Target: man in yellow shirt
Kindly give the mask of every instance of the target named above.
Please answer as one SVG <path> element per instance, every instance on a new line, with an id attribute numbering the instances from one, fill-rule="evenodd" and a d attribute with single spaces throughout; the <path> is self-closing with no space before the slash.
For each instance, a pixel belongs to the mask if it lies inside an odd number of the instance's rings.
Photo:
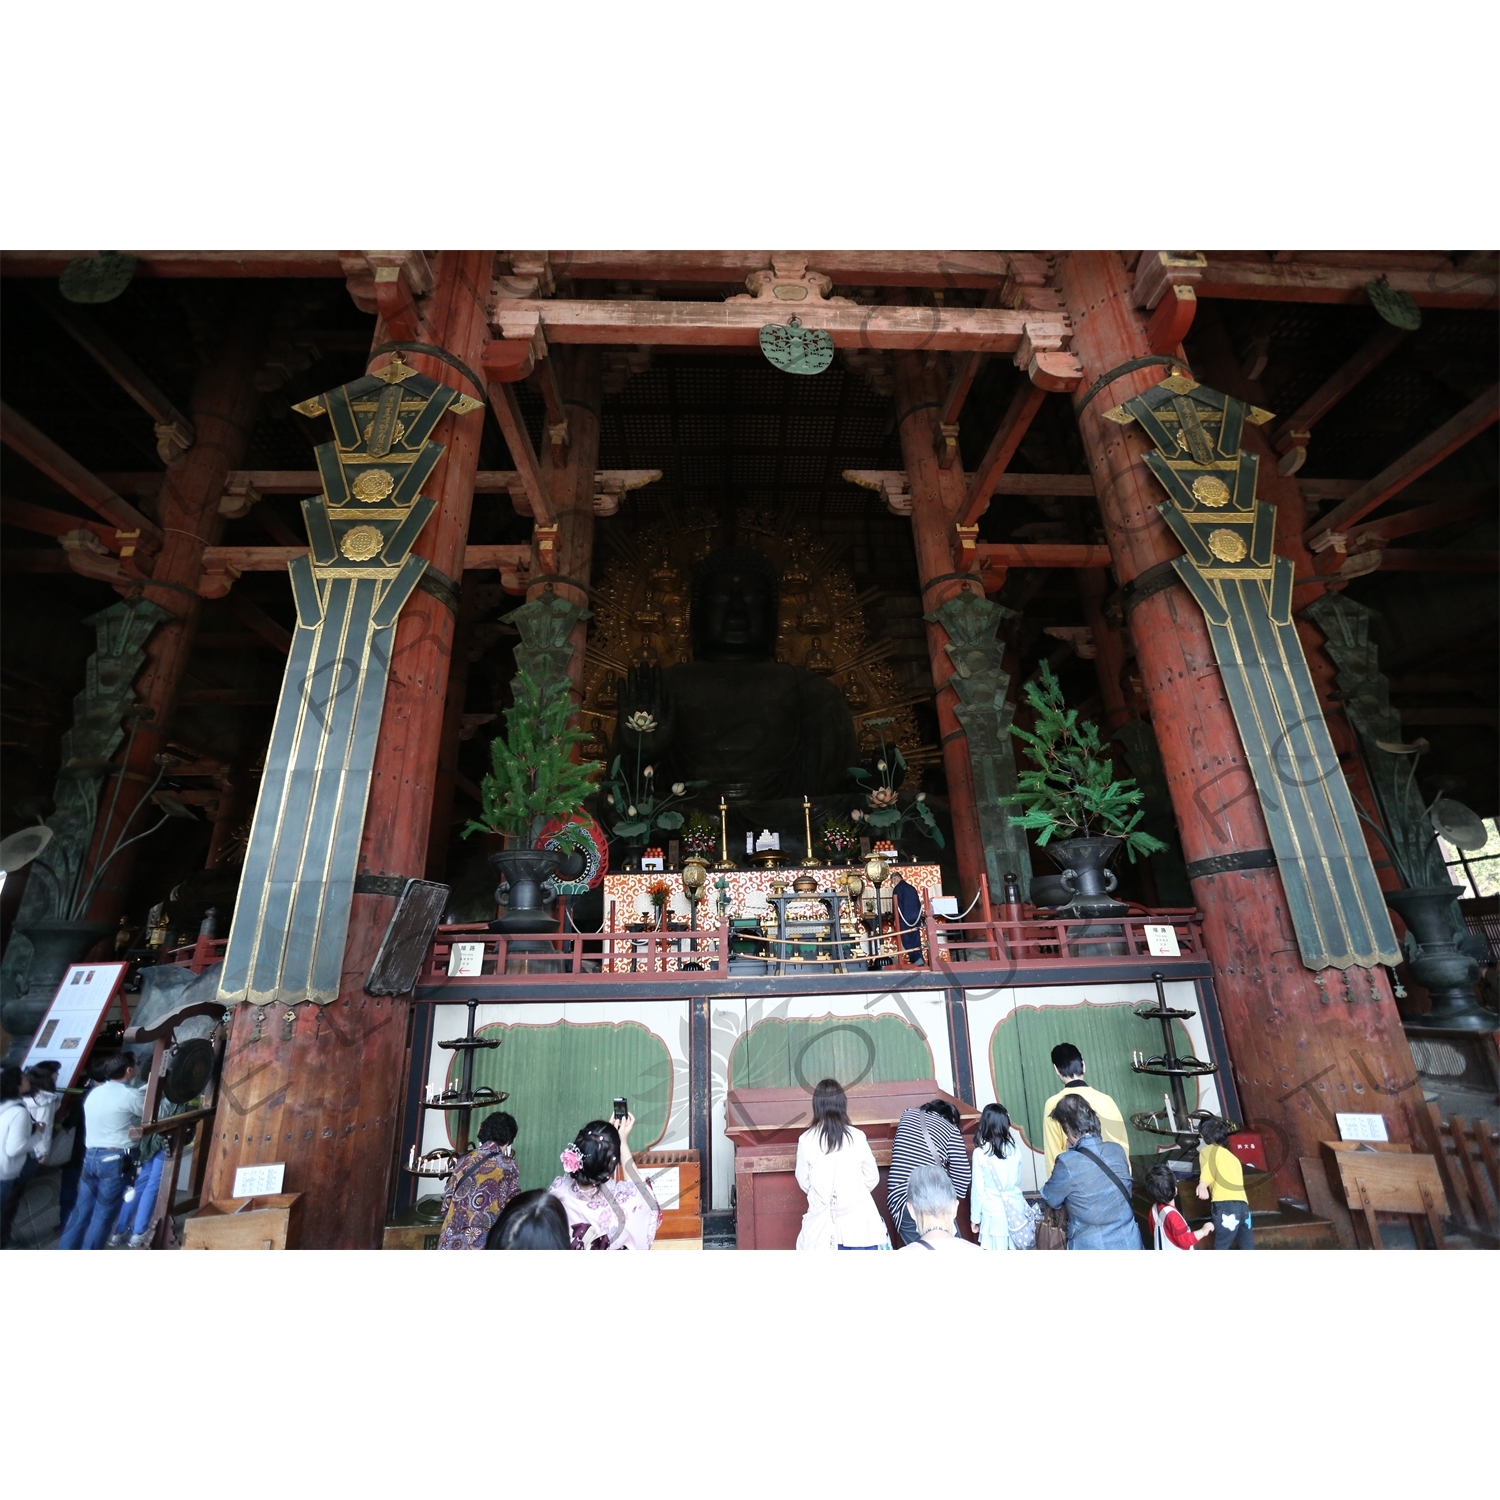
<path id="1" fill-rule="evenodd" d="M 1250 1214 L 1241 1161 L 1225 1145 L 1229 1135 L 1227 1122 L 1211 1115 L 1201 1121 L 1199 1128 L 1203 1143 L 1199 1155 L 1199 1185 L 1196 1191 L 1199 1199 L 1211 1199 L 1211 1213 L 1215 1232 L 1213 1249 L 1254 1249 Z"/>
<path id="2" fill-rule="evenodd" d="M 1114 1141 L 1129 1156 L 1130 1144 L 1122 1112 L 1111 1096 L 1088 1086 L 1085 1080 L 1085 1066 L 1081 1053 L 1073 1044 L 1064 1042 L 1054 1047 L 1051 1053 L 1052 1066 L 1065 1087 L 1046 1101 L 1043 1110 L 1043 1139 L 1047 1175 L 1050 1176 L 1057 1157 L 1067 1146 L 1062 1126 L 1052 1118 L 1053 1108 L 1065 1093 L 1076 1093 L 1085 1099 L 1100 1118 L 1103 1141 Z"/>

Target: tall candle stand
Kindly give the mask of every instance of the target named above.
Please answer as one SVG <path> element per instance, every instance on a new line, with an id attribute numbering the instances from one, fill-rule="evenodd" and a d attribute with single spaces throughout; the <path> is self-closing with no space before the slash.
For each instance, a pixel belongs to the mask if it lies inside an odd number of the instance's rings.
<path id="1" fill-rule="evenodd" d="M 725 798 L 721 796 L 719 807 L 721 818 L 721 859 L 715 863 L 714 868 L 720 871 L 733 870 L 737 868 L 735 862 L 730 858 L 727 837 L 727 803 Z"/>
<path id="2" fill-rule="evenodd" d="M 1162 1029 L 1164 1052 L 1159 1056 L 1148 1056 L 1140 1052 L 1133 1053 L 1131 1068 L 1134 1073 L 1167 1078 L 1170 1096 L 1164 1095 L 1164 1112 L 1149 1111 L 1132 1114 L 1131 1123 L 1144 1133 L 1173 1137 L 1180 1148 L 1190 1148 L 1198 1143 L 1198 1122 L 1208 1112 L 1188 1109 L 1184 1079 L 1216 1074 L 1218 1065 L 1191 1056 L 1182 1057 L 1177 1054 L 1172 1029 L 1172 1021 L 1192 1018 L 1197 1011 L 1168 1007 L 1161 972 L 1151 975 L 1158 993 L 1155 1005 L 1137 1006 L 1133 1012 L 1141 1018 L 1159 1020 Z"/>
<path id="3" fill-rule="evenodd" d="M 476 1090 L 473 1085 L 474 1054 L 477 1050 L 499 1048 L 501 1039 L 480 1039 L 475 1034 L 478 999 L 467 1001 L 468 1013 L 466 1032 L 463 1037 L 438 1043 L 441 1048 L 461 1052 L 460 1081 L 456 1088 L 450 1085 L 422 1100 L 422 1109 L 450 1111 L 459 1116 L 454 1149 L 440 1148 L 420 1155 L 420 1140 L 411 1146 L 402 1169 L 413 1176 L 445 1179 L 452 1175 L 469 1146 L 469 1118 L 474 1109 L 494 1108 L 508 1099 L 508 1093 L 484 1086 Z"/>
<path id="4" fill-rule="evenodd" d="M 805 856 L 801 862 L 801 867 L 812 868 L 819 867 L 820 863 L 813 851 L 813 844 L 810 823 L 810 814 L 811 806 L 809 798 L 805 795 L 803 799 L 806 843 L 805 848 Z"/>

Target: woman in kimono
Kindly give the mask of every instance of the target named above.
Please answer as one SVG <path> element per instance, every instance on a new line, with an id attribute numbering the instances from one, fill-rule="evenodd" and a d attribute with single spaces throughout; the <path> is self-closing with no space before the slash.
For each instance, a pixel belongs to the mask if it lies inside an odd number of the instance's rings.
<path id="1" fill-rule="evenodd" d="M 596 1250 L 623 1249 L 650 1250 L 663 1216 L 650 1189 L 638 1171 L 627 1142 L 636 1118 L 629 1113 L 613 1121 L 596 1120 L 586 1124 L 559 1157 L 565 1171 L 550 1184 L 549 1192 L 560 1201 L 568 1217 L 572 1249 Z M 617 1167 L 624 1169 L 625 1181 L 612 1181 Z"/>
<path id="2" fill-rule="evenodd" d="M 519 1170 L 512 1150 L 518 1127 L 512 1115 L 499 1110 L 487 1116 L 480 1127 L 474 1149 L 460 1161 L 444 1194 L 444 1220 L 438 1243 L 438 1249 L 483 1249 L 489 1231 L 519 1189 Z"/>

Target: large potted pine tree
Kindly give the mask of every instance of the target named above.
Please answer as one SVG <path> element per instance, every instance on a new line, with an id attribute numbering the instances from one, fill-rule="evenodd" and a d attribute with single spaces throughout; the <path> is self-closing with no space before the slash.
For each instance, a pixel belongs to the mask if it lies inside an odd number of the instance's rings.
<path id="1" fill-rule="evenodd" d="M 514 702 L 505 710 L 506 734 L 491 741 L 491 769 L 481 782 L 482 818 L 469 821 L 462 834 L 497 833 L 503 836 L 507 847 L 488 856 L 505 885 L 495 894 L 499 903 L 504 892 L 505 915 L 492 924 L 493 931 L 530 932 L 546 930 L 555 925 L 555 915 L 543 899 L 543 886 L 557 874 L 570 879 L 584 868 L 584 855 L 576 849 L 565 853 L 535 846 L 545 826 L 554 818 L 565 821 L 582 808 L 600 764 L 574 761 L 571 747 L 589 738 L 586 732 L 566 727 L 571 708 L 567 678 L 545 688 L 523 670 L 517 675 Z"/>
<path id="2" fill-rule="evenodd" d="M 1031 767 L 1017 773 L 1017 791 L 998 800 L 1025 808 L 1011 823 L 1036 833 L 1036 842 L 1058 866 L 1069 899 L 1061 909 L 1086 917 L 1117 915 L 1128 908 L 1110 895 L 1118 883 L 1109 863 L 1123 846 L 1130 859 L 1164 850 L 1167 845 L 1140 829 L 1142 795 L 1133 778 L 1118 778 L 1097 726 L 1066 706 L 1059 681 L 1045 661 L 1037 677 L 1025 682 L 1024 691 L 1036 717 L 1032 731 L 1011 724 L 1010 732 L 1023 743 Z"/>

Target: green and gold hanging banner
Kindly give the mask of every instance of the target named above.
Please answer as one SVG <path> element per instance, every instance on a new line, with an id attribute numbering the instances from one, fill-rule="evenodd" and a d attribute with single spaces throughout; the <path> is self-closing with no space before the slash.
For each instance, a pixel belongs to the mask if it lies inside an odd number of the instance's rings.
<path id="1" fill-rule="evenodd" d="M 1271 838 L 1303 963 L 1311 969 L 1397 963 L 1401 956 L 1350 794 L 1336 755 L 1292 618 L 1293 562 L 1274 553 L 1275 507 L 1255 498 L 1258 458 L 1239 447 L 1245 422 L 1262 423 L 1270 414 L 1176 374 L 1105 415 L 1122 424 L 1138 422 L 1157 449 L 1144 459 L 1168 494 L 1159 510 L 1187 552 L 1173 566 L 1202 609 Z"/>
<path id="2" fill-rule="evenodd" d="M 218 995 L 226 1002 L 330 1004 L 338 994 L 362 831 L 397 619 L 428 564 L 410 550 L 437 503 L 420 492 L 445 449 L 427 440 L 440 416 L 473 410 L 481 403 L 410 369 L 397 356 L 386 368 L 296 406 L 303 415 L 329 417 L 335 438 L 315 452 L 324 493 L 302 503 L 311 551 L 288 564 L 298 617 L 267 755 Z"/>

